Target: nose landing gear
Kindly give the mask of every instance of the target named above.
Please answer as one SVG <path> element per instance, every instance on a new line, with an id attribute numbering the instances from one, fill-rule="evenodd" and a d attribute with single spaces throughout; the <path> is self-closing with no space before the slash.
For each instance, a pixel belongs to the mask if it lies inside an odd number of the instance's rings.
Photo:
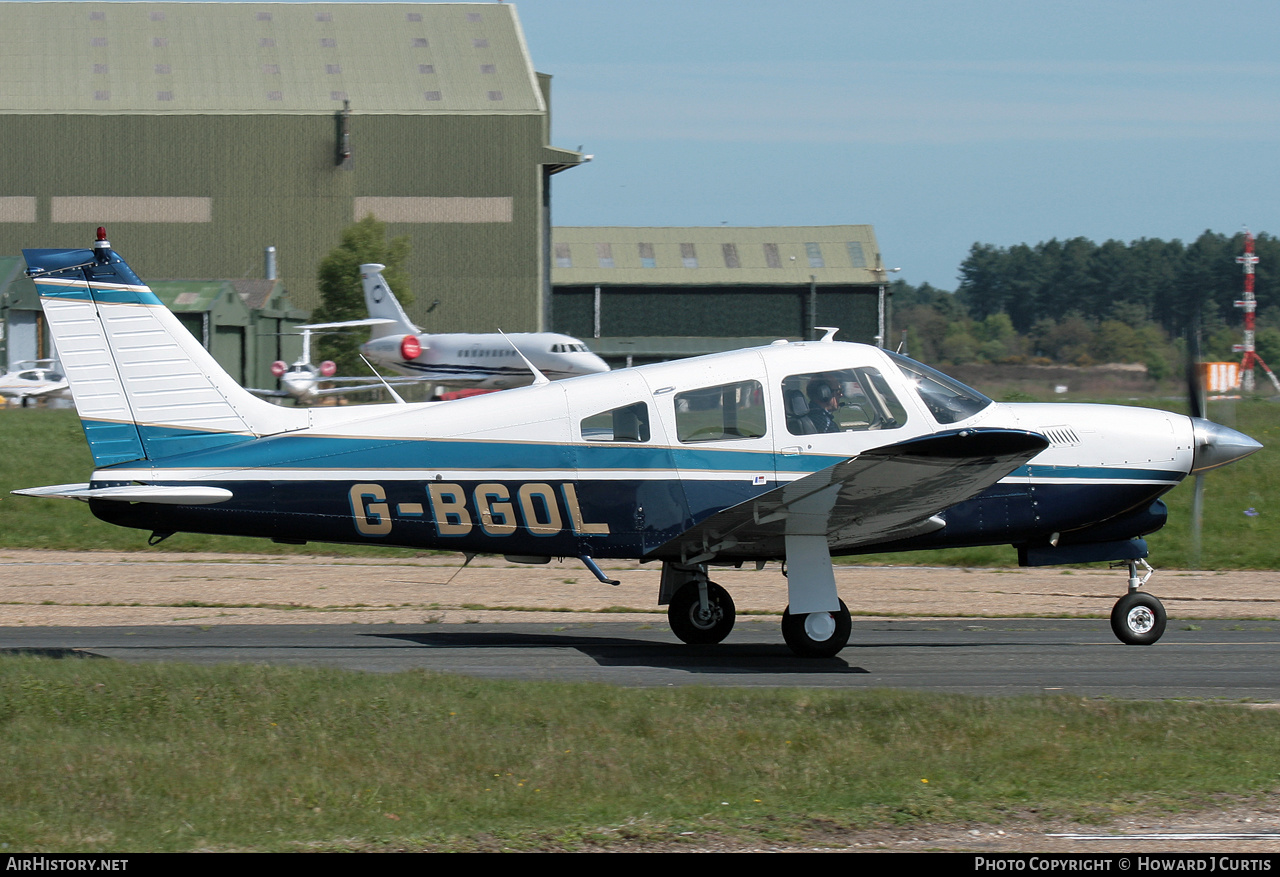
<path id="1" fill-rule="evenodd" d="M 1150 594 L 1137 590 L 1149 580 L 1153 572 L 1151 566 L 1144 560 L 1128 560 L 1129 578 L 1129 592 L 1118 600 L 1112 609 L 1110 621 L 1113 632 L 1120 641 L 1128 645 L 1149 645 L 1158 641 L 1165 631 L 1167 622 L 1166 612 L 1160 600 Z M 1138 568 L 1139 563 L 1145 570 L 1145 574 L 1139 575 Z"/>

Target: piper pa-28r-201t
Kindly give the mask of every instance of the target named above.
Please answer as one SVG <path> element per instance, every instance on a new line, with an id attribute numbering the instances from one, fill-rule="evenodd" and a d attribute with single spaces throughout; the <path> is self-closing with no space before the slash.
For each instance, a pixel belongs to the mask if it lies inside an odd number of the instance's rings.
<path id="1" fill-rule="evenodd" d="M 1124 643 L 1151 644 L 1164 632 L 1165 614 L 1159 601 L 1141 589 L 1150 573 L 1143 536 L 1165 523 L 1160 496 L 1188 474 L 1229 463 L 1261 447 L 1247 436 L 1205 420 L 1155 410 L 1091 405 L 998 403 L 932 369 L 874 347 L 830 341 L 787 343 L 552 382 L 457 401 L 325 409 L 281 408 L 255 398 L 235 383 L 117 255 L 100 232 L 93 249 L 24 251 L 73 390 L 96 467 L 88 483 L 29 489 L 17 494 L 82 498 L 102 520 L 152 531 L 153 542 L 177 531 L 264 536 L 283 542 L 366 543 L 500 554 L 527 561 L 574 555 L 605 583 L 597 559 L 628 558 L 662 562 L 659 604 L 666 604 L 674 633 L 688 643 L 715 643 L 729 635 L 736 614 L 731 596 L 708 576 L 713 566 L 783 559 L 788 575 L 782 632 L 792 651 L 805 656 L 832 656 L 846 645 L 851 628 L 848 610 L 837 594 L 831 554 L 1009 543 L 1025 564 L 1127 561 L 1130 587 L 1112 611 L 1113 628 Z"/>
<path id="2" fill-rule="evenodd" d="M 423 333 L 410 321 L 381 274 L 385 266 L 373 262 L 359 266 L 371 328 L 371 339 L 360 348 L 363 355 L 375 364 L 419 380 L 449 387 L 491 390 L 525 386 L 534 382 L 539 373 L 552 380 L 609 371 L 609 366 L 580 340 L 557 333 Z"/>

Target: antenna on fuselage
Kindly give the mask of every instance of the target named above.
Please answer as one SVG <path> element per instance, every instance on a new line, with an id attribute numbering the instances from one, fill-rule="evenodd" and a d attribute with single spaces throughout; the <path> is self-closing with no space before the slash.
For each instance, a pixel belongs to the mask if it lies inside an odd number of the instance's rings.
<path id="1" fill-rule="evenodd" d="M 499 328 L 498 332 L 511 345 L 513 349 L 535 376 L 533 386 L 550 383 L 549 379 L 527 358 L 503 331 Z"/>
<path id="2" fill-rule="evenodd" d="M 821 342 L 831 343 L 834 339 L 835 334 L 839 331 L 839 327 L 835 327 L 815 326 L 814 329 L 821 331 L 825 333 L 819 340 Z"/>

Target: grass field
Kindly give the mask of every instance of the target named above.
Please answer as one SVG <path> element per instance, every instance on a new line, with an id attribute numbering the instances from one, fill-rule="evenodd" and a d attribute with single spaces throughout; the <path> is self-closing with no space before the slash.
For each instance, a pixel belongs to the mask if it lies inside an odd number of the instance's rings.
<path id="1" fill-rule="evenodd" d="M 102 523 L 93 517 L 86 504 L 62 499 L 37 499 L 9 496 L 10 489 L 86 480 L 92 469 L 91 458 L 74 410 L 0 410 L 0 520 L 0 545 L 13 548 L 145 550 L 147 533 Z M 1280 456 L 1265 448 L 1245 460 L 1209 474 L 1206 479 L 1204 525 L 1199 566 L 1207 569 L 1274 568 L 1280 558 Z M 400 556 L 412 556 L 415 552 L 403 549 L 317 544 L 284 547 L 263 539 L 176 534 L 153 550 Z M 1189 544 L 1192 479 L 1187 479 L 1166 497 L 1170 510 L 1169 525 L 1149 538 L 1153 565 L 1163 568 L 1188 568 L 1193 560 Z M 849 557 L 848 562 L 972 566 L 1016 566 L 1016 552 L 1009 546 Z M 1238 429 L 1271 447 L 1280 439 L 1280 404 L 1261 401 L 1246 403 L 1218 403 L 1208 412 L 1213 419 Z"/>
<path id="2" fill-rule="evenodd" d="M 1219 704 L 1117 702 L 1066 697 L 980 698 L 906 692 L 706 688 L 642 690 L 593 685 L 497 682 L 419 673 L 383 675 L 320 670 L 0 657 L 0 753 L 0 838 L 11 851 L 566 849 L 650 842 L 695 842 L 713 833 L 752 843 L 804 838 L 810 830 L 978 821 L 995 824 L 1027 818 L 1102 822 L 1128 814 L 1184 811 L 1267 795 L 1280 782 L 1280 712 Z"/>

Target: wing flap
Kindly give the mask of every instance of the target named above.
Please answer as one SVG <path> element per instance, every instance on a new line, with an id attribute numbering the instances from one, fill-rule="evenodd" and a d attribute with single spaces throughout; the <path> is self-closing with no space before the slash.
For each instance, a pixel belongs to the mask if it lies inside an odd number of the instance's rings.
<path id="1" fill-rule="evenodd" d="M 1048 441 L 1039 434 L 1020 430 L 971 428 L 922 437 L 871 450 L 714 514 L 656 550 L 652 556 L 677 558 L 686 563 L 701 563 L 718 556 L 749 557 L 783 557 L 786 535 L 824 535 L 833 550 L 886 542 L 940 529 L 945 523 L 938 513 L 983 491 L 1048 447 Z"/>

